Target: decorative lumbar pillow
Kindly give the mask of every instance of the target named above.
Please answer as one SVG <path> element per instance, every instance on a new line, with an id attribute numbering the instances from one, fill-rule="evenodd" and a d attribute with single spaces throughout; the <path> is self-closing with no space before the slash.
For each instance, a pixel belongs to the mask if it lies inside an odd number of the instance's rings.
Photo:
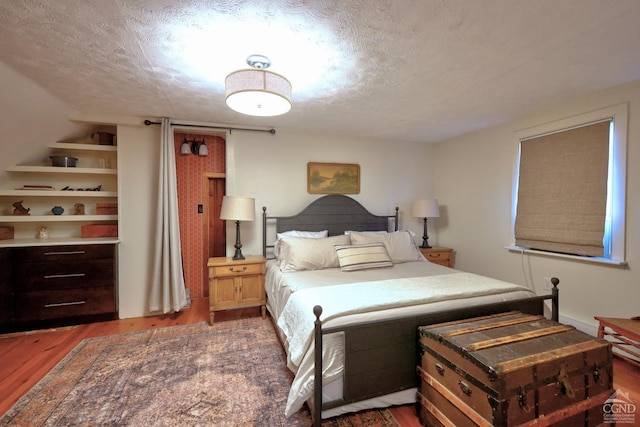
<path id="1" fill-rule="evenodd" d="M 346 272 L 353 271 L 376 268 L 383 268 L 392 267 L 393 265 L 383 243 L 369 243 L 371 244 L 351 245 L 336 245 L 335 249 L 339 262 L 342 271 Z"/>
<path id="2" fill-rule="evenodd" d="M 355 232 L 350 234 L 352 244 L 357 245 L 371 243 L 383 243 L 388 254 L 394 264 L 415 261 L 423 261 L 424 258 L 417 247 L 410 232 L 406 230 L 396 232 L 380 234 L 374 233 L 359 233 Z"/>
<path id="3" fill-rule="evenodd" d="M 284 236 L 278 241 L 279 249 L 278 259 L 281 272 L 285 272 L 305 270 L 313 270 L 339 267 L 339 263 L 335 249 L 335 245 L 347 245 L 351 242 L 348 235 L 339 235 L 325 238 L 310 238 L 290 236 Z"/>

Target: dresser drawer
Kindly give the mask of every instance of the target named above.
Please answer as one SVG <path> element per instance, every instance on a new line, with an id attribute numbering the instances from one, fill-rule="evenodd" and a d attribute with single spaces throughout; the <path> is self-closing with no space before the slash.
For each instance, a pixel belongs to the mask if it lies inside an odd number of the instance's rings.
<path id="1" fill-rule="evenodd" d="M 263 274 L 264 264 L 237 264 L 239 265 L 218 266 L 212 267 L 212 271 L 210 273 L 210 277 L 223 277 L 243 275 L 254 274 Z"/>
<path id="2" fill-rule="evenodd" d="M 63 245 L 61 246 L 46 246 L 40 247 L 18 248 L 14 251 L 15 263 L 55 261 L 79 261 L 91 259 L 115 259 L 115 245 Z"/>
<path id="3" fill-rule="evenodd" d="M 111 313 L 116 311 L 114 286 L 109 287 L 102 287 L 41 292 L 39 291 L 16 294 L 16 305 L 21 308 L 16 314 L 16 320 L 21 322 L 81 316 Z"/>
<path id="4" fill-rule="evenodd" d="M 23 263 L 15 265 L 16 279 L 16 292 L 22 292 L 36 290 L 54 290 L 103 286 L 114 286 L 115 280 L 114 260 L 110 259 L 93 259 L 82 262 L 75 260 L 67 260 L 56 262 L 37 262 Z"/>

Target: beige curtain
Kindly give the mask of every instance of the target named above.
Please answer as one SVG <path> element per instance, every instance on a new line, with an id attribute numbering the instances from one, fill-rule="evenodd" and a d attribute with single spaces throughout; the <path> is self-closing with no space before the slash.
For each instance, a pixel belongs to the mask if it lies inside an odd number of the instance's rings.
<path id="1" fill-rule="evenodd" d="M 589 256 L 603 256 L 603 241 L 606 211 L 609 143 L 610 120 L 528 139 L 521 141 L 520 166 L 515 233 L 516 245 L 541 250 Z"/>
<path id="2" fill-rule="evenodd" d="M 156 232 L 154 268 L 149 295 L 148 307 L 150 312 L 177 312 L 187 306 L 187 301 L 183 271 L 180 241 L 175 154 L 173 131 L 169 118 L 163 118 L 161 122 L 161 152 L 159 170 L 158 200 L 156 224 Z"/>

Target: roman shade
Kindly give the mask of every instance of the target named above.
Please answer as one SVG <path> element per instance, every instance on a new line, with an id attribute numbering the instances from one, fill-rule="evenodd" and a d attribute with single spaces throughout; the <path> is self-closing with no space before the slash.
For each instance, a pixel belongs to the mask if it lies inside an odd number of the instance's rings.
<path id="1" fill-rule="evenodd" d="M 609 154 L 609 136 L 611 119 L 526 139 L 520 141 L 520 162 L 515 235 L 515 245 L 529 248 L 563 253 L 592 256 L 604 256 L 603 240 L 605 227 Z"/>

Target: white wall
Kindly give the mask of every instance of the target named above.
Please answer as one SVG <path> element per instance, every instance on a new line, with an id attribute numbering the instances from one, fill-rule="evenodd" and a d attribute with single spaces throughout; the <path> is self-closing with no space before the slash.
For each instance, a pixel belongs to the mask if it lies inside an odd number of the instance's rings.
<path id="1" fill-rule="evenodd" d="M 396 205 L 400 208 L 400 228 L 412 229 L 421 243 L 422 222 L 410 217 L 411 202 L 416 198 L 433 197 L 430 173 L 432 167 L 431 146 L 422 144 L 356 140 L 318 135 L 291 133 L 279 128 L 276 135 L 234 131 L 227 139 L 227 194 L 232 195 L 255 197 L 257 214 L 261 214 L 263 205 L 267 207 L 269 215 L 279 216 L 296 214 L 312 201 L 321 196 L 307 193 L 307 162 L 358 163 L 361 170 L 361 194 L 351 195 L 373 213 L 380 215 L 393 215 Z M 240 225 L 244 254 L 261 254 L 262 234 L 261 217 L 254 223 Z M 231 249 L 235 234 L 235 227 L 227 229 L 228 254 L 232 254 Z M 435 233 L 432 239 L 430 234 L 430 243 L 436 243 Z"/>
<path id="2" fill-rule="evenodd" d="M 2 137 L 0 141 L 0 184 L 8 179 L 4 172 L 7 167 L 20 163 L 39 161 L 46 158 L 47 144 L 72 137 L 85 135 L 90 128 L 82 124 L 72 122 L 68 120 L 73 112 L 68 106 L 34 83 L 0 62 L 0 91 L 2 95 L 0 103 L 0 128 L 2 132 Z"/>
<path id="3" fill-rule="evenodd" d="M 119 234 L 121 242 L 119 246 L 119 314 L 121 318 L 138 317 L 147 315 L 147 296 L 152 277 L 153 251 L 155 240 L 155 213 L 157 209 L 157 188 L 160 140 L 160 126 L 144 126 L 118 125 L 119 208 Z"/>
<path id="4" fill-rule="evenodd" d="M 539 294 L 544 294 L 543 281 L 545 276 L 560 277 L 561 317 L 592 329 L 597 325 L 592 316 L 627 317 L 639 315 L 640 289 L 640 275 L 635 271 L 640 255 L 640 202 L 638 187 L 640 179 L 640 84 L 636 83 L 594 96 L 513 122 L 438 143 L 434 147 L 434 177 L 435 189 L 446 212 L 446 218 L 440 218 L 436 225 L 440 244 L 453 246 L 456 251 L 456 268 L 523 284 L 533 284 Z M 504 247 L 511 244 L 511 219 L 514 169 L 516 165 L 518 145 L 515 132 L 527 128 L 618 104 L 629 102 L 629 125 L 627 150 L 627 205 L 626 252 L 627 268 L 533 255 L 524 255 L 507 251 Z"/>

